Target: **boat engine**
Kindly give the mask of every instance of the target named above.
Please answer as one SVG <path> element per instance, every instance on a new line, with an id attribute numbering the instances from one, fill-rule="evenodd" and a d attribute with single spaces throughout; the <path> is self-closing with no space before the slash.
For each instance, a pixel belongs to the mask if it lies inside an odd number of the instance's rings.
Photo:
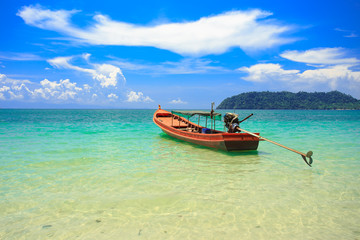
<path id="1" fill-rule="evenodd" d="M 239 126 L 240 122 L 238 118 L 238 114 L 232 113 L 226 113 L 224 116 L 224 121 L 225 125 L 228 130 L 229 133 L 233 133 L 240 132 Z"/>

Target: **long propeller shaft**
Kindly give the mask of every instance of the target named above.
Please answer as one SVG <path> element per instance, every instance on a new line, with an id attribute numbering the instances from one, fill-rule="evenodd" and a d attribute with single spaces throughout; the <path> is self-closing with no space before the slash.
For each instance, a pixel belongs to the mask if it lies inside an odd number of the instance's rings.
<path id="1" fill-rule="evenodd" d="M 263 137 L 256 134 L 240 128 L 241 127 L 237 127 L 237 129 L 263 140 L 267 141 L 281 147 L 296 153 L 302 156 L 302 157 L 306 164 L 310 166 L 310 168 L 313 161 L 311 157 L 312 157 L 313 153 L 312 151 L 307 152 L 307 154 L 301 152 L 288 147 L 276 142 Z M 308 162 L 306 158 L 309 158 L 309 160 Z"/>

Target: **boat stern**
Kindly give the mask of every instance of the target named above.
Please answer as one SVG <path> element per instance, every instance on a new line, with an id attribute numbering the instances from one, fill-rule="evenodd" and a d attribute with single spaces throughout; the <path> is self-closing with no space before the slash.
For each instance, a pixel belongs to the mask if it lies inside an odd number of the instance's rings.
<path id="1" fill-rule="evenodd" d="M 249 135 L 251 134 L 243 133 L 225 133 L 224 135 L 223 133 L 224 143 L 225 147 L 227 151 L 232 151 L 251 150 L 257 150 L 259 143 L 259 138 Z M 255 134 L 259 135 L 259 132 Z"/>

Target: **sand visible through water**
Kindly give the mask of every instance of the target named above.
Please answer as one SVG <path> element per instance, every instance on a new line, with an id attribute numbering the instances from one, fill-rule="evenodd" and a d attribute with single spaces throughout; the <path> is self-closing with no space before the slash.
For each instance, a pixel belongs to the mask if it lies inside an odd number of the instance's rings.
<path id="1" fill-rule="evenodd" d="M 265 137 L 303 152 L 314 151 L 313 168 L 308 167 L 299 155 L 265 142 L 260 143 L 258 151 L 228 153 L 174 140 L 163 133 L 152 121 L 153 110 L 0 110 L 0 239 L 268 239 L 360 239 L 360 111 L 297 111 L 255 110 L 237 111 L 242 118 L 254 112 L 254 116 L 240 126 L 250 131 L 259 132 Z M 219 130 L 223 128 L 219 122 Z"/>

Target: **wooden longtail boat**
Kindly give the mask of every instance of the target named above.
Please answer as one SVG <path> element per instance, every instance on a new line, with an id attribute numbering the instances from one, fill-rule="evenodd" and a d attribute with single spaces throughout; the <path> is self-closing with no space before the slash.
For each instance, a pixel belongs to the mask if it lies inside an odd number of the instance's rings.
<path id="1" fill-rule="evenodd" d="M 153 118 L 154 123 L 162 129 L 162 131 L 172 137 L 199 145 L 228 151 L 245 150 L 257 150 L 260 138 L 247 133 L 230 133 L 207 128 L 194 123 L 183 117 L 181 115 L 193 116 L 194 115 L 209 117 L 213 119 L 220 116 L 221 120 L 221 114 L 212 112 L 192 111 L 175 111 L 171 112 L 164 110 L 159 105 L 159 109 L 154 113 Z M 259 132 L 254 134 L 259 135 Z"/>

